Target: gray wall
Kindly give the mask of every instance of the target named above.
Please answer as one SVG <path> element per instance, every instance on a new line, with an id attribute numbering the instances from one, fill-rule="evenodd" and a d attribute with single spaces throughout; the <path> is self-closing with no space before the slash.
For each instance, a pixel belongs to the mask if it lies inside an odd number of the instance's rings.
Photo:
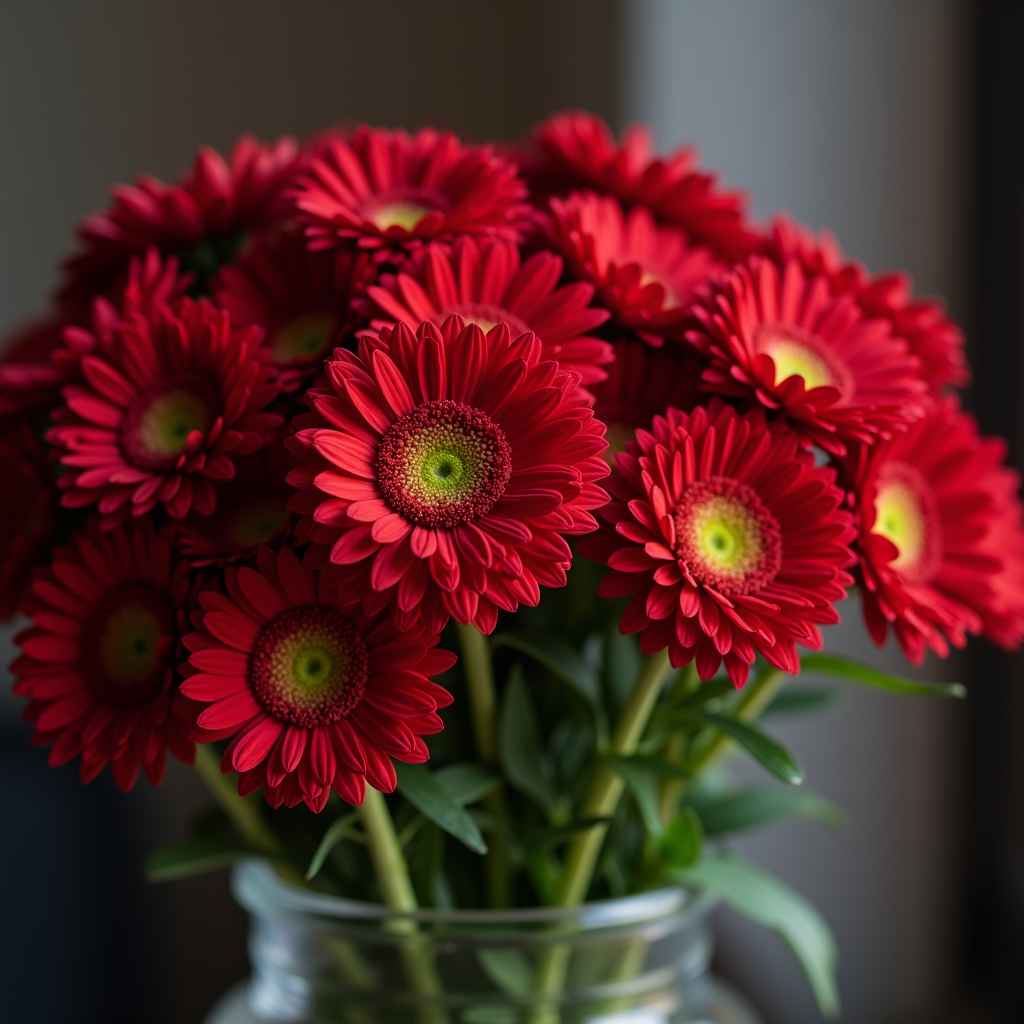
<path id="1" fill-rule="evenodd" d="M 920 293 L 948 295 L 954 315 L 964 306 L 964 191 L 967 166 L 965 4 L 947 0 L 626 0 L 622 44 L 624 118 L 651 121 L 662 149 L 695 139 L 708 166 L 721 168 L 728 183 L 749 189 L 759 218 L 783 208 L 812 227 L 831 225 L 847 252 L 877 270 L 899 266 L 912 271 Z M 808 895 L 822 909 L 839 937 L 843 1020 L 851 1024 L 946 1019 L 950 984 L 951 870 L 955 846 L 953 750 L 957 707 L 847 690 L 842 711 L 777 729 L 804 761 L 809 784 L 849 809 L 852 821 L 847 833 L 835 836 L 809 824 L 785 825 L 743 843 L 742 850 Z M 721 921 L 721 960 L 777 1024 L 799 1024 L 820 1019 L 790 957 L 779 941 L 726 914 Z M 830 631 L 828 647 L 905 672 L 898 650 L 875 651 L 860 626 L 857 601 L 850 600 L 843 625 Z M 923 674 L 938 677 L 951 667 L 929 665 Z"/>

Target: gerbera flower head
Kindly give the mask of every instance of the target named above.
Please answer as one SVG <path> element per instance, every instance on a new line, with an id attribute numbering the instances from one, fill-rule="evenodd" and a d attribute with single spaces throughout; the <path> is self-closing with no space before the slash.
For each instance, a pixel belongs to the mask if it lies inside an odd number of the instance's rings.
<path id="1" fill-rule="evenodd" d="M 688 414 L 674 410 L 654 419 L 650 431 L 641 431 L 617 458 L 617 470 L 607 484 L 614 500 L 599 514 L 605 521 L 600 533 L 581 542 L 581 552 L 611 567 L 597 592 L 606 597 L 633 595 L 619 625 L 623 633 L 641 632 L 641 648 L 650 654 L 667 647 L 674 667 L 694 661 L 701 679 L 713 677 L 723 662 L 734 685 L 742 686 L 757 652 L 785 672 L 799 671 L 796 642 L 818 650 L 823 642 L 817 624 L 838 622 L 834 606 L 852 580 L 845 570 L 855 561 L 848 545 L 854 537 L 851 515 L 842 506 L 843 492 L 835 486 L 833 469 L 815 466 L 812 453 L 803 451 L 795 434 L 782 427 L 769 428 L 760 409 L 742 414 L 716 400 Z"/>
<path id="2" fill-rule="evenodd" d="M 85 383 L 64 388 L 65 405 L 54 413 L 56 424 L 47 434 L 68 470 L 60 484 L 67 489 L 61 503 L 69 509 L 97 504 L 106 529 L 130 515 L 142 516 L 161 504 L 172 518 L 181 519 L 194 507 L 201 514 L 213 513 L 216 502 L 215 481 L 230 479 L 234 473 L 233 459 L 259 449 L 281 423 L 281 416 L 265 411 L 278 392 L 272 367 L 267 364 L 259 329 L 232 330 L 227 314 L 207 302 L 184 299 L 173 309 L 165 306 L 133 316 L 116 327 L 102 353 L 82 356 L 81 370 Z"/>
<path id="3" fill-rule="evenodd" d="M 65 281 L 59 296 L 62 305 L 87 306 L 95 295 L 109 295 L 123 277 L 131 257 L 153 246 L 162 253 L 178 256 L 185 270 L 195 273 L 201 283 L 234 255 L 245 233 L 274 226 L 288 214 L 287 190 L 294 178 L 301 160 L 295 141 L 287 136 L 267 145 L 246 134 L 236 142 L 227 160 L 208 146 L 200 149 L 192 167 L 181 175 L 177 184 L 168 185 L 150 176 L 140 177 L 134 186 L 120 185 L 112 189 L 113 205 L 85 219 L 78 229 L 80 248 L 64 265 Z"/>
<path id="4" fill-rule="evenodd" d="M 784 216 L 776 218 L 764 249 L 781 267 L 789 258 L 798 258 L 807 273 L 827 275 L 833 294 L 852 294 L 866 316 L 885 318 L 890 324 L 892 333 L 906 340 L 911 353 L 921 360 L 920 373 L 935 396 L 949 387 L 965 387 L 970 381 L 970 370 L 966 360 L 964 332 L 947 318 L 942 300 L 913 298 L 911 277 L 900 271 L 871 276 L 861 264 L 847 261 L 834 237 L 825 231 L 816 239 L 811 232 Z"/>
<path id="5" fill-rule="evenodd" d="M 594 415 L 606 425 L 609 446 L 604 456 L 613 467 L 615 455 L 624 450 L 627 442 L 633 440 L 637 429 L 646 429 L 655 415 L 664 415 L 670 407 L 689 412 L 702 398 L 699 388 L 704 361 L 690 346 L 672 345 L 656 349 L 640 341 L 623 338 L 614 344 L 614 361 L 608 366 L 608 378 L 590 388 L 595 400 Z"/>
<path id="6" fill-rule="evenodd" d="M 52 467 L 36 437 L 25 423 L 17 423 L 0 432 L 0 475 L 9 497 L 0 504 L 0 622 L 12 617 L 19 601 L 28 588 L 32 569 L 45 559 L 57 529 L 58 497 Z"/>
<path id="7" fill-rule="evenodd" d="M 71 546 L 56 549 L 51 564 L 34 581 L 23 608 L 33 624 L 14 639 L 22 652 L 11 666 L 15 694 L 30 699 L 23 716 L 35 724 L 34 744 L 53 744 L 48 760 L 56 767 L 81 754 L 80 779 L 89 783 L 109 764 L 116 784 L 125 792 L 133 786 L 141 767 L 154 785 L 162 781 L 168 749 L 187 764 L 193 761 L 194 749 L 188 738 L 188 724 L 174 713 L 172 704 L 177 678 L 178 646 L 195 591 L 188 564 L 177 557 L 172 541 L 143 523 L 122 526 L 106 534 L 93 523 Z"/>
<path id="8" fill-rule="evenodd" d="M 401 130 L 375 129 L 365 125 L 357 128 L 348 138 L 330 138 L 297 184 L 294 201 L 313 248 L 327 248 L 348 241 L 375 252 L 377 259 L 392 258 L 429 240 L 449 241 L 460 234 L 519 241 L 520 224 L 526 212 L 526 189 L 514 164 L 495 155 L 492 147 L 463 146 L 454 134 L 425 128 L 412 136 Z"/>
<path id="9" fill-rule="evenodd" d="M 608 499 L 596 482 L 606 476 L 604 426 L 594 417 L 577 376 L 542 358 L 542 344 L 530 333 L 512 340 L 507 324 L 498 324 L 488 334 L 454 314 L 439 329 L 429 321 L 418 326 L 416 335 L 402 322 L 360 342 L 358 354 L 339 349 L 325 367 L 332 388 L 308 393 L 316 414 L 288 445 L 304 462 L 288 479 L 301 490 L 291 507 L 304 516 L 296 531 L 314 544 L 313 557 L 329 563 L 347 593 L 360 594 L 369 612 L 393 602 L 401 626 L 421 618 L 432 632 L 439 632 L 450 615 L 490 633 L 499 610 L 539 602 L 539 585 L 562 587 L 572 556 L 564 535 L 587 533 L 598 525 L 590 513 Z"/>
<path id="10" fill-rule="evenodd" d="M 1024 635 L 1024 533 L 1018 475 L 1004 465 L 1005 442 L 979 436 L 974 418 L 960 411 L 956 398 L 946 397 L 932 404 L 924 417 L 887 443 L 852 453 L 845 466 L 857 499 L 859 569 L 865 618 L 875 642 L 884 643 L 890 625 L 909 660 L 919 665 L 928 647 L 944 658 L 950 646 L 964 647 L 968 634 L 984 634 L 1008 649 L 1018 648 Z"/>
<path id="11" fill-rule="evenodd" d="M 643 205 L 650 209 L 658 220 L 680 228 L 693 245 L 706 245 L 719 258 L 730 262 L 747 256 L 758 243 L 758 236 L 746 222 L 745 198 L 738 192 L 719 192 L 714 175 L 696 170 L 697 152 L 688 146 L 662 158 L 653 156 L 651 129 L 640 125 L 627 126 L 618 145 L 604 120 L 588 112 L 574 111 L 554 115 L 536 129 L 531 140 L 540 157 L 524 155 L 523 171 L 536 195 L 563 195 L 582 188 L 612 195 L 625 206 Z"/>
<path id="12" fill-rule="evenodd" d="M 394 274 L 383 275 L 378 285 L 367 288 L 369 299 L 356 301 L 376 331 L 402 321 L 413 330 L 427 319 L 439 327 L 453 313 L 489 332 L 499 322 L 507 323 L 513 337 L 532 331 L 541 340 L 544 357 L 559 362 L 562 368 L 578 373 L 584 386 L 605 378 L 604 365 L 613 358 L 610 344 L 587 333 L 608 320 L 608 311 L 589 305 L 594 295 L 594 285 L 580 281 L 559 287 L 563 266 L 561 258 L 547 251 L 538 252 L 522 262 L 518 246 L 499 240 L 478 242 L 471 238 L 460 238 L 450 253 L 434 243 L 421 249 Z"/>
<path id="13" fill-rule="evenodd" d="M 906 340 L 893 335 L 887 320 L 867 318 L 851 294 L 832 295 L 827 276 L 808 274 L 795 258 L 780 267 L 762 256 L 753 256 L 707 289 L 689 311 L 700 327 L 686 332 L 686 337 L 710 362 L 703 375 L 705 389 L 724 395 L 739 397 L 784 414 L 794 428 L 808 440 L 835 454 L 844 454 L 847 441 L 870 441 L 888 436 L 922 414 L 928 386 L 920 377 L 920 360 L 910 353 Z"/>
<path id="14" fill-rule="evenodd" d="M 659 227 L 646 207 L 636 206 L 626 214 L 616 199 L 591 193 L 574 193 L 565 200 L 551 199 L 553 243 L 564 253 L 573 272 L 596 287 L 599 304 L 610 309 L 617 324 L 632 330 L 650 344 L 661 345 L 667 336 L 682 340 L 685 310 L 696 288 L 723 268 L 707 248 L 689 246 L 685 235 L 674 227 Z"/>
<path id="15" fill-rule="evenodd" d="M 258 553 L 257 568 L 226 569 L 224 594 L 209 590 L 200 595 L 199 629 L 185 637 L 192 674 L 182 683 L 182 693 L 197 703 L 196 740 L 232 738 L 222 758 L 222 771 L 239 771 L 238 790 L 243 796 L 261 787 L 271 806 L 306 804 L 315 812 L 322 811 L 332 788 L 348 803 L 361 804 L 367 783 L 384 792 L 394 791 L 396 778 L 391 758 L 418 764 L 430 757 L 422 738 L 444 728 L 436 710 L 451 703 L 450 693 L 427 678 L 453 666 L 455 655 L 434 648 L 439 639 L 419 625 L 403 633 L 388 614 L 368 617 L 357 606 L 345 608 L 338 603 L 338 590 L 319 573 L 303 568 L 288 546 L 275 553 L 265 546 Z"/>
<path id="16" fill-rule="evenodd" d="M 267 445 L 254 453 L 235 459 L 235 475 L 229 480 L 215 483 L 216 507 L 211 515 L 202 515 L 194 509 L 183 519 L 171 522 L 183 556 L 189 558 L 194 567 L 213 565 L 221 566 L 253 557 L 261 545 L 278 546 L 290 536 L 296 518 L 287 507 L 295 490 L 286 483 L 289 461 L 284 445 L 285 430 L 278 430 Z"/>
<path id="17" fill-rule="evenodd" d="M 276 368 L 283 392 L 294 391 L 322 368 L 324 359 L 356 322 L 350 300 L 373 278 L 373 268 L 368 256 L 342 250 L 309 251 L 301 234 L 290 232 L 262 239 L 234 265 L 223 268 L 211 287 L 217 303 L 229 312 L 232 323 L 240 327 L 259 325 L 265 329 L 264 343 Z"/>
<path id="18" fill-rule="evenodd" d="M 150 248 L 143 255 L 131 257 L 124 287 L 112 300 L 100 295 L 93 300 L 89 316 L 80 324 L 55 315 L 31 325 L 12 340 L 0 363 L 0 416 L 46 413 L 60 403 L 62 387 L 80 378 L 79 365 L 82 356 L 93 352 L 123 319 L 137 312 L 144 312 L 172 302 L 184 294 L 193 281 L 193 275 L 180 272 L 176 257 L 163 259 L 155 248 Z"/>

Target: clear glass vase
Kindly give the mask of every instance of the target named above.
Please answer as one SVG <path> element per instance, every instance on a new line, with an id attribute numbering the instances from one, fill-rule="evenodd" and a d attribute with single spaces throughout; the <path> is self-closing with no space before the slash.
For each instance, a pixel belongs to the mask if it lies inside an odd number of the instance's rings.
<path id="1" fill-rule="evenodd" d="M 707 919 L 715 901 L 675 887 L 566 910 L 545 908 L 503 911 L 428 910 L 398 915 L 384 907 L 315 893 L 286 883 L 263 861 L 246 861 L 236 867 L 233 878 L 234 895 L 251 916 L 249 949 L 253 972 L 251 979 L 226 996 L 207 1018 L 207 1024 L 256 1024 L 263 1021 L 323 1024 L 758 1024 L 758 1018 L 737 995 L 708 973 L 712 942 Z"/>

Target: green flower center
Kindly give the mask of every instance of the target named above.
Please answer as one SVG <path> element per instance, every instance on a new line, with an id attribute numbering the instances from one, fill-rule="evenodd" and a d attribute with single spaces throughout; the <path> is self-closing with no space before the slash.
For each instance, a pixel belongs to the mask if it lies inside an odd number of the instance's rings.
<path id="1" fill-rule="evenodd" d="M 271 621 L 258 636 L 250 662 L 250 679 L 256 698 L 278 720 L 308 727 L 329 724 L 347 715 L 361 699 L 368 676 L 368 658 L 364 642 L 353 623 L 338 610 L 322 606 L 309 606 L 288 610 Z"/>
<path id="2" fill-rule="evenodd" d="M 853 376 L 843 362 L 832 352 L 820 337 L 793 325 L 772 322 L 758 326 L 754 333 L 754 348 L 756 353 L 771 356 L 775 367 L 774 385 L 778 385 L 792 377 L 802 378 L 806 390 L 824 386 L 836 388 L 843 398 L 849 398 L 854 392 Z"/>
<path id="3" fill-rule="evenodd" d="M 287 506 L 287 498 L 283 495 L 276 497 L 263 497 L 255 498 L 231 511 L 223 531 L 225 541 L 237 549 L 252 549 L 273 539 L 289 524 L 289 512 Z"/>
<path id="4" fill-rule="evenodd" d="M 169 659 L 173 654 L 173 640 L 176 635 L 173 611 L 167 596 L 149 584 L 134 582 L 120 585 L 102 597 L 84 623 L 81 643 L 82 653 L 80 667 L 89 689 L 104 702 L 121 706 L 129 706 L 141 703 L 162 687 L 169 678 Z"/>
<path id="5" fill-rule="evenodd" d="M 308 363 L 324 356 L 335 334 L 337 324 L 335 316 L 330 311 L 311 311 L 297 316 L 290 320 L 275 333 L 270 346 L 274 362 L 282 366 Z"/>
<path id="6" fill-rule="evenodd" d="M 725 594 L 749 594 L 758 591 L 774 579 L 780 568 L 782 552 L 781 531 L 777 521 L 752 488 L 731 478 L 713 477 L 706 480 L 696 481 L 686 488 L 674 515 L 675 550 L 695 579 Z"/>
<path id="7" fill-rule="evenodd" d="M 196 373 L 182 373 L 169 376 L 159 384 L 137 394 L 129 405 L 122 423 L 120 441 L 126 460 L 138 468 L 160 471 L 173 470 L 183 455 L 193 432 L 206 433 L 220 413 L 219 392 L 208 379 Z"/>
<path id="8" fill-rule="evenodd" d="M 898 550 L 898 556 L 888 565 L 909 580 L 922 583 L 933 576 L 941 561 L 941 521 L 933 489 L 921 473 L 909 464 L 894 460 L 883 465 L 880 471 L 874 503 L 876 517 L 872 532 L 887 538 Z"/>
<path id="9" fill-rule="evenodd" d="M 462 303 L 449 306 L 433 317 L 433 322 L 440 326 L 451 314 L 459 314 L 467 324 L 476 324 L 486 334 L 498 324 L 503 322 L 508 325 L 512 338 L 517 338 L 531 330 L 525 321 L 501 307 L 484 303 Z"/>
<path id="10" fill-rule="evenodd" d="M 413 187 L 400 187 L 395 189 L 368 197 L 361 205 L 360 214 L 383 233 L 395 227 L 405 232 L 413 232 L 422 219 L 429 214 L 448 211 L 450 204 L 444 196 L 432 190 Z"/>
<path id="11" fill-rule="evenodd" d="M 377 454 L 378 480 L 382 495 L 389 506 L 412 522 L 422 526 L 450 528 L 487 513 L 501 497 L 511 473 L 511 450 L 503 433 L 485 414 L 466 405 L 448 400 L 426 403 L 397 420 L 381 439 Z"/>

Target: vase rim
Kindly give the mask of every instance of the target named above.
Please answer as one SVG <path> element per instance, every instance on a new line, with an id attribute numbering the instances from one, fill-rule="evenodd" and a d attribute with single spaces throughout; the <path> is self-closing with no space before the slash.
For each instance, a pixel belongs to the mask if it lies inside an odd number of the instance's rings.
<path id="1" fill-rule="evenodd" d="M 317 917 L 378 922 L 400 918 L 424 923 L 457 925 L 543 925 L 572 923 L 583 929 L 614 927 L 664 918 L 682 912 L 700 917 L 718 901 L 712 894 L 674 885 L 622 897 L 596 901 L 572 907 L 542 907 L 507 909 L 421 909 L 414 911 L 399 911 L 382 905 L 304 889 L 281 878 L 267 860 L 247 857 L 236 864 L 232 872 L 232 890 L 239 903 L 250 912 L 266 911 L 268 904 L 287 914 L 313 915 Z"/>

